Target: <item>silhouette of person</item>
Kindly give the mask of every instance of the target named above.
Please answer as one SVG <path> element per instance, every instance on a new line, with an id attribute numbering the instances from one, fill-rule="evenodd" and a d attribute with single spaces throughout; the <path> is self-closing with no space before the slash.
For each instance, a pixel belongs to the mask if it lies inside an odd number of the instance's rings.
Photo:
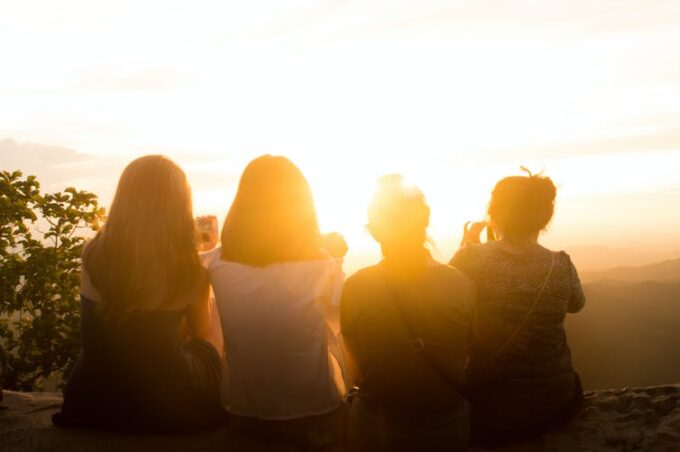
<path id="1" fill-rule="evenodd" d="M 53 417 L 53 423 L 61 427 L 99 428 L 138 432 L 167 433 L 189 432 L 219 426 L 227 420 L 220 403 L 221 359 L 213 345 L 209 343 L 209 283 L 207 273 L 201 265 L 196 247 L 190 188 L 184 173 L 175 163 L 162 156 L 150 155 L 135 160 L 128 165 L 121 176 L 105 225 L 85 247 L 82 266 L 81 297 L 82 351 L 64 389 L 64 401 L 61 411 Z M 180 331 L 183 324 L 192 339 L 185 342 Z"/>
<path id="2" fill-rule="evenodd" d="M 378 188 L 368 209 L 368 231 L 380 245 L 384 259 L 379 264 L 362 269 L 346 280 L 341 303 L 341 327 L 350 374 L 358 388 L 350 409 L 348 439 L 350 451 L 465 450 L 469 440 L 469 408 L 464 396 L 464 368 L 468 355 L 468 342 L 474 293 L 471 281 L 458 270 L 434 261 L 425 247 L 430 211 L 423 195 L 417 188 L 407 186 L 400 175 L 391 175 L 379 179 Z"/>
<path id="3" fill-rule="evenodd" d="M 338 376 L 345 369 L 336 336 L 329 323 L 338 316 L 338 307 L 344 276 L 340 263 L 323 249 L 311 190 L 301 171 L 286 157 L 265 155 L 250 162 L 242 174 L 236 195 L 226 218 L 221 235 L 221 246 L 207 255 L 205 261 L 220 313 L 226 353 L 227 375 L 223 389 L 224 402 L 231 415 L 231 424 L 237 431 L 261 437 L 291 442 L 306 447 L 321 447 L 340 442 L 343 423 L 342 399 L 344 394 L 344 380 Z M 341 258 L 347 249 L 341 236 L 334 235 L 327 238 L 336 257 Z"/>
<path id="4" fill-rule="evenodd" d="M 476 285 L 478 294 L 471 352 L 467 371 L 472 412 L 473 442 L 485 445 L 501 444 L 538 433 L 569 418 L 577 410 L 582 398 L 580 380 L 572 368 L 570 353 L 563 324 L 567 312 L 577 312 L 584 306 L 585 300 L 575 268 L 566 252 L 552 252 L 538 243 L 539 236 L 549 223 L 553 214 L 556 189 L 550 178 L 530 174 L 504 178 L 495 185 L 488 209 L 489 223 L 479 222 L 466 229 L 462 246 L 450 263 L 470 277 Z M 492 229 L 499 239 L 480 243 L 480 235 L 484 227 Z"/>

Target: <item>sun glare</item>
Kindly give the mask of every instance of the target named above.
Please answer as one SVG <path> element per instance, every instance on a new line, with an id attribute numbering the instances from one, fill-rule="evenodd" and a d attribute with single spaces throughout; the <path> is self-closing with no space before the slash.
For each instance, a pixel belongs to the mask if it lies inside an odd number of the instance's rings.
<path id="1" fill-rule="evenodd" d="M 367 203 L 377 176 L 399 172 L 422 188 L 432 209 L 430 235 L 443 260 L 455 249 L 463 222 L 482 218 L 492 185 L 503 176 L 518 173 L 519 164 L 546 173 L 561 187 L 553 229 L 561 244 L 602 241 L 614 246 L 611 230 L 626 214 L 612 208 L 612 198 L 636 193 L 638 198 L 625 198 L 649 215 L 631 237 L 652 232 L 661 224 L 660 242 L 674 238 L 680 219 L 675 208 L 680 157 L 677 147 L 678 97 L 674 70 L 680 34 L 663 19 L 656 30 L 625 26 L 613 35 L 586 27 L 576 30 L 557 20 L 549 27 L 528 23 L 522 8 L 501 9 L 489 15 L 472 6 L 444 8 L 435 1 L 406 6 L 394 1 L 366 12 L 363 2 L 295 3 L 268 2 L 267 8 L 227 2 L 204 9 L 188 6 L 156 10 L 148 5 L 129 15 L 122 6 L 91 9 L 79 1 L 41 8 L 43 18 L 34 17 L 32 8 L 19 1 L 0 18 L 0 36 L 23 45 L 7 47 L 9 60 L 21 62 L 0 75 L 5 95 L 0 110 L 1 133 L 19 141 L 54 144 L 108 159 L 122 168 L 125 162 L 143 153 L 163 153 L 178 161 L 186 170 L 193 188 L 196 214 L 215 214 L 222 220 L 232 200 L 240 173 L 250 159 L 265 153 L 285 155 L 299 165 L 312 185 L 322 230 L 343 232 L 352 248 L 350 254 L 378 256 L 377 248 L 364 229 Z M 105 206 L 110 202 L 116 182 L 110 171 L 88 167 L 67 182 L 96 192 Z M 648 193 L 658 194 L 657 203 L 667 208 L 646 211 Z M 148 30 L 147 15 L 154 17 L 154 35 L 142 37 L 136 30 Z M 177 20 L 189 27 L 191 40 L 176 32 Z M 588 217 L 597 228 L 576 223 L 574 213 Z M 51 8 L 73 12 L 65 15 L 50 12 Z M 120 25 L 132 31 L 121 36 Z M 82 40 L 89 32 L 98 39 Z"/>

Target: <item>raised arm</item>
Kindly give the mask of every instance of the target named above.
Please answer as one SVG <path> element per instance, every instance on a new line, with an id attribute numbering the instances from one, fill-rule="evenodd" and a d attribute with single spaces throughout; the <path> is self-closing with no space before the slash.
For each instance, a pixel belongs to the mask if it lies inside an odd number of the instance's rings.
<path id="1" fill-rule="evenodd" d="M 481 233 L 485 228 L 490 229 L 490 225 L 485 221 L 478 222 L 466 222 L 463 227 L 463 237 L 461 241 L 460 248 L 470 243 L 477 244 L 481 243 Z"/>
<path id="2" fill-rule="evenodd" d="M 211 343 L 220 353 L 222 348 L 222 335 L 219 321 L 216 310 L 212 307 L 212 301 L 210 297 L 210 289 L 207 272 L 203 272 L 202 276 L 192 301 L 189 304 L 187 309 L 186 320 L 189 336 L 194 339 L 202 339 Z"/>
<path id="3" fill-rule="evenodd" d="M 326 311 L 326 317 L 334 333 L 339 335 L 340 325 L 340 300 L 343 288 L 345 277 L 342 267 L 343 259 L 349 249 L 343 236 L 336 232 L 326 234 L 322 234 L 322 251 L 326 253 L 328 257 L 335 260 L 335 267 L 331 273 L 329 279 L 329 297 L 325 307 Z"/>

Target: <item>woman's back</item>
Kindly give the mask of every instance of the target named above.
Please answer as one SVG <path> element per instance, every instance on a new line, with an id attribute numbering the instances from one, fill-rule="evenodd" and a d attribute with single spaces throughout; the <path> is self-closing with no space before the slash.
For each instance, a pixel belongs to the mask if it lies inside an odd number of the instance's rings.
<path id="1" fill-rule="evenodd" d="M 494 363 L 490 370 L 494 375 L 518 378 L 533 378 L 546 377 L 571 370 L 571 359 L 563 324 L 566 313 L 580 310 L 585 301 L 578 277 L 569 257 L 565 252 L 554 252 L 539 246 L 529 253 L 513 254 L 505 250 L 495 241 L 480 245 L 467 245 L 456 254 L 451 263 L 474 281 L 478 292 L 476 327 L 470 359 L 470 373 L 480 372 L 487 368 L 487 361 L 495 354 Z M 545 282 L 540 299 L 536 299 Z"/>
<path id="2" fill-rule="evenodd" d="M 582 308 L 585 301 L 575 269 L 568 255 L 563 252 L 553 252 L 537 245 L 530 247 L 530 251 L 515 254 L 505 249 L 500 242 L 489 242 L 482 245 L 468 244 L 457 253 L 451 263 L 472 279 L 478 290 L 477 310 L 473 328 L 473 338 L 467 372 L 470 398 L 472 405 L 472 429 L 474 441 L 481 444 L 500 444 L 533 435 L 559 424 L 572 416 L 580 404 L 582 393 L 579 378 L 573 370 L 563 322 L 567 312 L 576 312 Z"/>
<path id="3" fill-rule="evenodd" d="M 219 249 L 212 253 L 207 264 L 221 318 L 227 362 L 227 379 L 223 395 L 232 414 L 263 419 L 290 419 L 327 413 L 339 407 L 341 395 L 334 377 L 328 350 L 334 346 L 335 336 L 330 332 L 325 312 L 328 305 L 337 305 L 344 275 L 338 264 L 330 259 L 280 263 L 261 267 L 257 267 L 221 260 Z"/>

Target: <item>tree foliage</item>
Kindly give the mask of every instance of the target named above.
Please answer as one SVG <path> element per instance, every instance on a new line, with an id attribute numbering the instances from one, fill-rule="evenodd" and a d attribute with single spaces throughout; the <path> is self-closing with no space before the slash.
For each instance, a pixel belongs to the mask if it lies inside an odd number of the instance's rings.
<path id="1" fill-rule="evenodd" d="M 22 390 L 37 390 L 46 380 L 67 374 L 74 363 L 80 347 L 80 310 L 79 299 L 80 277 L 80 260 L 86 232 L 98 229 L 105 213 L 98 205 L 96 194 L 69 188 L 61 192 L 42 194 L 39 183 L 34 176 L 24 177 L 21 172 L 0 171 L 0 337 L 7 364 L 4 387 Z"/>

